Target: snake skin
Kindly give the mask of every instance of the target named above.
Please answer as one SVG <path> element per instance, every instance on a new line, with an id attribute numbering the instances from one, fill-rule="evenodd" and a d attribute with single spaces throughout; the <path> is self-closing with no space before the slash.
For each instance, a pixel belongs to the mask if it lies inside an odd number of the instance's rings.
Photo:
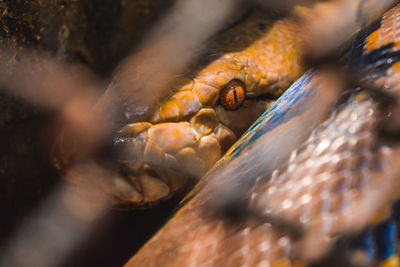
<path id="1" fill-rule="evenodd" d="M 384 115 L 377 104 L 368 94 L 356 91 L 342 104 L 335 107 L 328 117 L 305 137 L 297 130 L 299 125 L 319 121 L 307 115 L 322 112 L 306 101 L 316 104 L 326 88 L 319 78 L 320 73 L 308 72 L 283 95 L 276 105 L 267 111 L 236 144 L 220 162 L 203 180 L 183 203 L 182 207 L 166 225 L 131 259 L 126 266 L 297 266 L 320 259 L 343 237 L 348 237 L 355 248 L 350 258 L 358 263 L 387 266 L 400 266 L 395 255 L 399 223 L 399 204 L 397 200 L 400 184 L 398 163 L 400 151 L 397 145 L 377 136 L 376 127 Z M 364 69 L 367 81 L 380 85 L 397 95 L 399 91 L 397 44 L 398 37 L 397 26 L 400 9 L 398 5 L 360 33 L 356 38 L 350 52 L 349 66 Z M 243 219 L 236 223 L 208 211 L 232 188 L 227 182 L 242 185 L 240 181 L 247 179 L 250 184 L 249 190 L 242 192 L 246 197 L 246 209 L 258 211 L 261 215 L 273 215 L 297 223 L 304 229 L 304 235 L 300 238 L 294 236 L 281 225 L 253 218 Z M 274 164 L 270 163 L 274 156 L 268 154 L 275 149 L 260 150 L 257 154 L 250 155 L 262 142 L 270 146 L 283 145 L 285 141 L 300 145 Z M 297 139 L 296 135 L 288 135 L 293 129 L 299 140 L 292 141 L 286 137 Z"/>
<path id="2" fill-rule="evenodd" d="M 143 113 L 130 106 L 125 107 L 126 125 L 120 129 L 113 142 L 115 150 L 119 153 L 123 170 L 114 177 L 108 192 L 120 203 L 142 206 L 150 205 L 169 197 L 191 178 L 197 179 L 203 176 L 238 138 L 273 102 L 271 96 L 278 97 L 305 70 L 301 62 L 301 34 L 299 34 L 299 25 L 293 20 L 286 18 L 273 19 L 262 10 L 252 9 L 238 23 L 222 31 L 208 43 L 206 51 L 188 72 L 176 78 L 177 85 L 165 91 L 169 92 L 159 104 Z M 228 83 L 236 78 L 244 83 L 246 88 L 246 97 L 243 104 L 235 110 L 226 110 L 219 101 L 220 92 Z M 130 77 L 140 77 L 140 66 L 126 66 L 118 73 L 110 87 L 117 87 L 129 82 Z"/>

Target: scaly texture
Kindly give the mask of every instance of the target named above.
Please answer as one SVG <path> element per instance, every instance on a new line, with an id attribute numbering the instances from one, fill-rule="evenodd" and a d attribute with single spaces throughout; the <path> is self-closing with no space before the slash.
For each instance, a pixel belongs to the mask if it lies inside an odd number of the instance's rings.
<path id="1" fill-rule="evenodd" d="M 298 223 L 304 227 L 305 235 L 299 240 L 294 238 L 279 225 L 261 222 L 251 218 L 238 224 L 230 223 L 221 217 L 208 215 L 210 199 L 214 201 L 222 196 L 216 196 L 211 185 L 221 177 L 209 175 L 208 180 L 199 186 L 173 218 L 128 262 L 127 266 L 296 266 L 298 260 L 303 262 L 320 257 L 336 242 L 337 238 L 364 229 L 370 222 L 369 230 L 384 219 L 391 219 L 388 207 L 397 197 L 400 184 L 398 163 L 400 151 L 397 146 L 387 144 L 376 136 L 376 125 L 382 115 L 373 100 L 363 93 L 358 93 L 349 98 L 344 104 L 338 107 L 328 119 L 315 128 L 306 141 L 292 153 L 287 162 L 273 172 L 259 177 L 246 194 L 249 198 L 248 207 L 263 214 L 272 214 Z M 396 50 L 380 50 L 382 45 L 371 43 L 381 39 L 370 35 L 379 28 L 381 33 L 394 38 L 388 43 L 392 49 L 397 33 L 396 22 L 400 9 L 399 4 L 357 37 L 350 56 L 350 61 L 353 66 L 367 68 L 369 76 L 365 78 L 373 79 L 380 84 L 385 84 L 398 95 L 399 89 Z M 389 239 L 383 236 L 374 240 L 372 254 L 364 247 L 358 248 L 369 256 L 360 260 L 371 263 L 375 260 L 383 261 L 384 266 L 399 266 L 393 255 L 397 238 L 390 234 Z M 314 82 L 297 82 L 282 97 L 282 101 L 294 105 L 303 98 L 311 98 L 310 94 L 296 94 L 300 85 L 303 91 L 311 90 Z M 279 111 L 279 105 L 277 111 L 273 109 L 252 127 L 245 137 L 254 138 L 248 133 L 253 131 L 263 133 L 256 138 L 265 138 L 271 131 L 262 132 L 273 119 Z M 238 142 L 239 150 L 231 149 L 230 154 L 247 154 L 247 146 L 253 142 Z M 228 156 L 216 170 L 224 169 L 231 160 L 239 159 L 236 155 Z M 295 113 L 291 119 L 280 121 L 290 129 L 291 123 L 298 117 Z M 240 176 L 240 169 L 238 175 L 230 176 L 231 180 L 250 178 Z M 379 251 L 382 244 L 385 256 L 374 254 L 374 250 Z M 301 81 L 314 79 L 312 74 L 308 73 Z M 283 103 L 282 108 L 287 108 Z"/>
<path id="2" fill-rule="evenodd" d="M 200 64 L 185 74 L 185 78 L 179 78 L 180 86 L 173 88 L 172 93 L 157 107 L 141 117 L 146 117 L 149 121 L 134 122 L 123 127 L 114 142 L 118 150 L 126 152 L 121 161 L 123 169 L 109 188 L 110 193 L 115 196 L 118 202 L 140 205 L 148 205 L 170 196 L 175 191 L 182 187 L 189 177 L 200 178 L 223 154 L 253 121 L 273 102 L 265 98 L 255 98 L 266 94 L 278 96 L 302 73 L 303 68 L 300 62 L 301 40 L 298 27 L 294 22 L 288 19 L 273 20 L 262 11 L 253 10 L 237 25 L 224 31 L 211 41 L 206 54 L 202 56 Z M 218 100 L 221 90 L 231 81 L 236 79 L 242 81 L 245 85 L 247 92 L 243 105 L 235 110 L 225 110 Z"/>

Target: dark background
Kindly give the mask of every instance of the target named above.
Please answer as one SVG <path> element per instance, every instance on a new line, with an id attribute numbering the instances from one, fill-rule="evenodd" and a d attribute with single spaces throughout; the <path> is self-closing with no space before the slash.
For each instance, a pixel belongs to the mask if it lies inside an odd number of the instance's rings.
<path id="1" fill-rule="evenodd" d="M 39 1 L 8 0 L 0 2 L 0 45 L 4 48 L 13 49 L 14 53 L 1 53 L 0 60 L 7 63 L 7 67 L 11 72 L 22 56 L 23 51 L 43 51 L 58 59 L 68 62 L 81 64 L 88 68 L 100 80 L 107 84 L 116 66 L 143 37 L 171 7 L 175 1 L 171 0 L 67 0 L 63 1 L 43 0 Z M 60 177 L 52 165 L 49 156 L 49 134 L 48 127 L 55 118 L 49 112 L 26 102 L 19 98 L 0 91 L 0 249 L 4 246 L 25 219 L 32 215 L 60 181 Z M 121 266 L 167 219 L 181 196 L 178 196 L 153 209 L 138 211 L 111 210 L 92 231 L 87 240 L 71 254 L 62 266 Z"/>

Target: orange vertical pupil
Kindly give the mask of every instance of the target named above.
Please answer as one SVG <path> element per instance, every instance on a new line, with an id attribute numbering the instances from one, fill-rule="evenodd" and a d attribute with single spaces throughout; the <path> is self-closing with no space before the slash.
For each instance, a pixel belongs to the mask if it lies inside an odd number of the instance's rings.
<path id="1" fill-rule="evenodd" d="M 228 110 L 234 110 L 240 107 L 244 101 L 246 92 L 245 87 L 245 85 L 242 81 L 235 79 L 229 82 L 221 91 L 220 96 L 220 102 L 223 107 Z"/>

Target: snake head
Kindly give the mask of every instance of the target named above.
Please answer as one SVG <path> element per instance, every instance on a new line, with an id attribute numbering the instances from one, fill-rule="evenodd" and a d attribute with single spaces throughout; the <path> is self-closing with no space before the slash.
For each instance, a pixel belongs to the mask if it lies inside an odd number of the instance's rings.
<path id="1" fill-rule="evenodd" d="M 235 141 L 272 103 L 302 72 L 301 59 L 298 52 L 300 48 L 298 30 L 295 23 L 288 20 L 274 21 L 262 12 L 254 11 L 245 20 L 220 34 L 209 44 L 210 52 L 184 74 L 176 77 L 176 81 L 165 87 L 164 94 L 154 106 L 144 107 L 122 103 L 124 118 L 116 129 L 112 138 L 112 149 L 116 157 L 110 164 L 116 173 L 107 189 L 117 201 L 138 206 L 147 206 L 169 197 L 190 181 L 198 181 L 222 156 Z M 144 77 L 139 65 L 129 65 L 121 68 L 123 73 L 115 75 L 108 91 L 131 85 L 130 81 L 136 77 Z"/>
<path id="2" fill-rule="evenodd" d="M 298 50 L 300 46 L 296 25 L 288 20 L 275 22 L 261 13 L 254 12 L 242 23 L 226 31 L 210 44 L 212 52 L 208 54 L 209 60 L 203 58 L 183 75 L 177 76 L 175 86 L 168 88 L 170 93 L 160 100 L 156 106 L 137 116 L 133 113 L 125 113 L 128 123 L 121 127 L 113 140 L 114 146 L 121 156 L 120 168 L 124 174 L 114 181 L 118 184 L 116 194 L 123 202 L 131 202 L 143 205 L 157 201 L 155 196 L 151 201 L 147 201 L 145 195 L 151 193 L 142 191 L 140 198 L 136 196 L 134 184 L 145 183 L 146 178 L 157 184 L 155 191 L 160 199 L 167 198 L 189 181 L 197 181 L 216 163 L 237 139 L 273 102 L 302 72 L 301 58 Z M 127 108 L 134 111 L 135 107 Z M 277 45 L 284 42 L 284 46 Z M 131 198 L 127 195 L 135 196 Z"/>

